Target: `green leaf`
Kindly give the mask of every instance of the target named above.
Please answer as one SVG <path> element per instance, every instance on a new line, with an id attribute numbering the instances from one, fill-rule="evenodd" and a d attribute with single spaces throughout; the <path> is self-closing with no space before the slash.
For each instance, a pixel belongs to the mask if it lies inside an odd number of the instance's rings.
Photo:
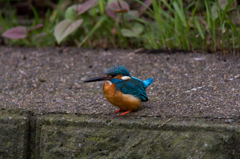
<path id="1" fill-rule="evenodd" d="M 122 13 L 127 12 L 131 9 L 130 8 L 127 2 L 126 2 L 122 0 L 116 0 L 112 1 L 107 4 L 106 11 L 108 15 L 112 18 L 116 20 L 116 17 L 118 13 Z"/>
<path id="2" fill-rule="evenodd" d="M 69 19 L 73 21 L 77 20 L 77 16 L 78 16 L 77 12 L 71 7 L 68 7 L 65 13 L 65 19 Z"/>
<path id="3" fill-rule="evenodd" d="M 54 35 L 58 43 L 59 43 L 65 38 L 73 32 L 81 25 L 83 21 L 82 19 L 75 21 L 73 21 L 69 19 L 66 19 L 62 21 L 58 24 L 57 25 L 55 28 L 54 33 Z"/>
<path id="4" fill-rule="evenodd" d="M 142 33 L 144 29 L 143 25 L 142 25 L 139 23 L 135 23 L 133 27 L 130 29 L 124 29 L 126 28 L 121 29 L 121 32 L 123 36 L 128 37 L 137 37 Z"/>
<path id="5" fill-rule="evenodd" d="M 89 10 L 91 8 L 95 6 L 98 2 L 98 0 L 89 0 L 87 1 L 81 5 L 78 9 L 78 15 L 82 14 Z"/>
<path id="6" fill-rule="evenodd" d="M 129 10 L 128 13 L 124 14 L 124 19 L 131 20 L 135 19 L 139 17 L 139 12 L 136 10 Z"/>

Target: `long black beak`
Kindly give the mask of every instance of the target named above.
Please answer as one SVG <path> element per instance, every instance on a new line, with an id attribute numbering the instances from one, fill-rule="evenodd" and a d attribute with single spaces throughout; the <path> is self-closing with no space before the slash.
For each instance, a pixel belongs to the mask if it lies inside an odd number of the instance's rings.
<path id="1" fill-rule="evenodd" d="M 83 81 L 86 82 L 95 82 L 99 81 L 110 80 L 111 78 L 112 77 L 100 76 L 98 77 L 93 78 Z"/>

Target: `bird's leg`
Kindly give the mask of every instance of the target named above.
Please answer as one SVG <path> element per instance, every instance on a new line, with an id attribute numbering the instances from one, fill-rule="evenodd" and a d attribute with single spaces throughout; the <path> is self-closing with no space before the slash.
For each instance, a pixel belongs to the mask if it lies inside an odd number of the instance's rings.
<path id="1" fill-rule="evenodd" d="M 132 110 L 129 110 L 125 112 L 120 115 L 122 116 L 128 113 L 132 112 Z"/>
<path id="2" fill-rule="evenodd" d="M 124 111 L 124 110 L 120 108 L 119 110 L 115 111 L 115 113 L 117 113 L 123 111 Z"/>

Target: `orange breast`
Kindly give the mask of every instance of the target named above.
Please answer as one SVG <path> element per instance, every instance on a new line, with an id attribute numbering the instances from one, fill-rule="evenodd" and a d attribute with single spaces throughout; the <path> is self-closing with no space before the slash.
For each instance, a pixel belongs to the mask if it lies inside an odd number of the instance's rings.
<path id="1" fill-rule="evenodd" d="M 116 90 L 116 84 L 112 84 L 108 81 L 104 83 L 103 90 L 104 94 L 106 98 L 111 104 L 120 108 L 124 110 L 136 110 L 142 107 L 142 104 L 139 98 L 132 96 L 134 95 L 126 94 L 121 93 L 123 92 L 117 91 Z"/>

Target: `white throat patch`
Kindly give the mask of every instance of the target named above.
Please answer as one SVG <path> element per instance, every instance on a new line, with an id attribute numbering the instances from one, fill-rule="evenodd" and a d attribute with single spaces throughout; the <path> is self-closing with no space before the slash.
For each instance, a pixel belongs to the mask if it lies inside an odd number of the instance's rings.
<path id="1" fill-rule="evenodd" d="M 132 78 L 128 76 L 124 76 L 120 79 L 125 80 L 131 79 Z"/>
<path id="2" fill-rule="evenodd" d="M 108 80 L 105 82 L 109 85 L 112 85 L 112 82 Z"/>

